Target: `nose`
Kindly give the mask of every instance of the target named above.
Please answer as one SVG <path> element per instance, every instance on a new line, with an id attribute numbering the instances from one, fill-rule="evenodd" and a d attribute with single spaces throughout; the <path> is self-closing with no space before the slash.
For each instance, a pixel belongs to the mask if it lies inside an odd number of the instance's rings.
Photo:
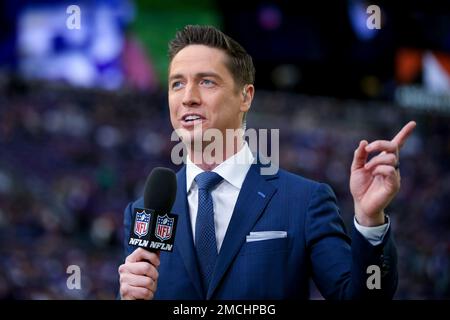
<path id="1" fill-rule="evenodd" d="M 185 107 L 192 107 L 200 105 L 201 101 L 200 93 L 198 89 L 195 85 L 191 84 L 190 84 L 185 87 L 184 93 L 183 100 L 182 102 Z"/>

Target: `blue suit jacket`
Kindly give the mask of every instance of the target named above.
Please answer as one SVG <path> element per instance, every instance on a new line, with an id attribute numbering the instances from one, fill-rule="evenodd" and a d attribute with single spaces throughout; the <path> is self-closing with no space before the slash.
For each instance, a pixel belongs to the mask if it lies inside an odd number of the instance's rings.
<path id="1" fill-rule="evenodd" d="M 346 235 L 344 223 L 341 219 L 334 194 L 330 187 L 281 170 L 276 175 L 260 175 L 260 163 L 252 165 L 245 179 L 223 242 L 209 288 L 202 288 L 196 257 L 187 200 L 186 185 L 186 167 L 182 168 L 177 174 L 178 189 L 172 212 L 179 215 L 173 254 L 161 252 L 158 286 L 154 299 L 307 299 L 309 295 L 309 281 L 311 277 L 324 297 L 329 299 L 380 298 L 392 298 L 397 285 L 396 251 L 389 230 L 381 245 L 373 246 L 353 227 L 352 240 Z M 125 237 L 125 252 L 128 256 L 135 248 L 127 244 L 134 207 L 143 207 L 143 198 L 127 206 L 124 217 Z M 287 238 L 246 242 L 246 237 L 252 231 L 287 231 Z M 366 272 L 369 265 L 378 265 L 381 271 L 381 289 L 368 289 L 366 283 L 371 274 Z"/>

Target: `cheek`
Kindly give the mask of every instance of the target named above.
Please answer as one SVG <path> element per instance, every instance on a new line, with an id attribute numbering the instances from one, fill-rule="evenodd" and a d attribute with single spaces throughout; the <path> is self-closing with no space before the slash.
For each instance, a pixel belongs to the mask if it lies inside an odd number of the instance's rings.
<path id="1" fill-rule="evenodd" d="M 177 99 L 176 95 L 172 94 L 169 94 L 168 97 L 168 104 L 171 115 L 172 114 L 176 113 L 177 109 L 176 106 L 178 105 L 177 103 Z"/>
<path id="2" fill-rule="evenodd" d="M 239 101 L 236 101 L 236 99 L 226 99 L 226 101 L 224 101 L 223 108 L 221 108 L 220 112 L 224 119 L 227 119 L 227 122 L 234 122 L 237 117 L 238 119 L 240 111 L 239 105 Z"/>
<path id="3" fill-rule="evenodd" d="M 178 127 L 178 123 L 175 116 L 171 113 L 170 115 L 170 119 L 172 126 L 172 127 L 176 129 Z"/>
<path id="4" fill-rule="evenodd" d="M 178 122 L 178 117 L 177 115 L 178 111 L 176 105 L 173 100 L 169 99 L 169 109 L 170 119 L 173 126 L 175 126 Z"/>

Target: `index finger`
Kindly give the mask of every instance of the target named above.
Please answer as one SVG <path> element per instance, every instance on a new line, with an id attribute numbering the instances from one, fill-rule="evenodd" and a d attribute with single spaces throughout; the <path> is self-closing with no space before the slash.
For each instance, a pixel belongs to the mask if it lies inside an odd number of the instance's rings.
<path id="1" fill-rule="evenodd" d="M 416 122 L 414 121 L 410 121 L 403 127 L 391 141 L 397 143 L 399 149 L 401 148 L 413 131 L 416 126 Z"/>
<path id="2" fill-rule="evenodd" d="M 145 260 L 149 262 L 156 267 L 158 267 L 160 263 L 159 254 L 160 253 L 151 252 L 140 247 L 139 247 L 128 256 L 125 261 L 128 262 L 136 262 L 145 261 Z"/>

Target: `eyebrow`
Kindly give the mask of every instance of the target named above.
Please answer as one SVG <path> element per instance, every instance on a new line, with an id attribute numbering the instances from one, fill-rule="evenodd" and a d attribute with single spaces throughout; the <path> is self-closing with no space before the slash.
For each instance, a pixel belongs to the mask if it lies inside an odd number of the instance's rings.
<path id="1" fill-rule="evenodd" d="M 214 72 L 200 72 L 196 74 L 195 75 L 196 78 L 211 77 L 221 80 L 222 80 L 222 77 L 218 74 Z M 175 74 L 169 77 L 169 82 L 174 80 L 184 78 L 184 77 L 182 74 L 178 73 L 179 74 Z"/>

